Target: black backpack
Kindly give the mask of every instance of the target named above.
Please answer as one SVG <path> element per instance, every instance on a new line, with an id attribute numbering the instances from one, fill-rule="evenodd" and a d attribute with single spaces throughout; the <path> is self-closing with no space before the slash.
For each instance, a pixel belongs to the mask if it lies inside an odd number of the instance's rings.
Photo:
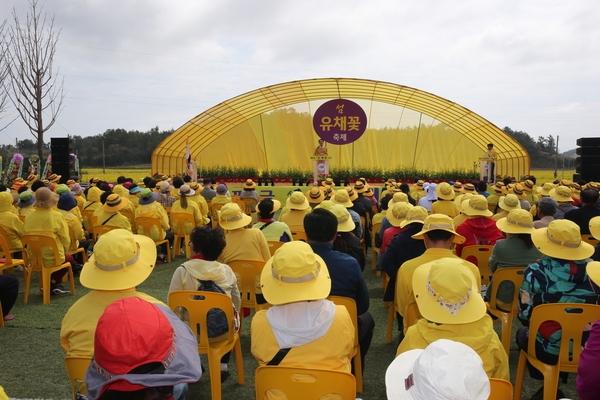
<path id="1" fill-rule="evenodd" d="M 228 332 L 228 322 L 226 314 L 224 311 L 218 308 L 211 308 L 208 312 L 207 316 L 208 336 L 210 338 L 220 336 Z M 202 280 L 198 279 L 199 285 L 197 290 L 200 291 L 213 292 L 222 294 L 226 294 L 224 290 L 218 285 L 212 281 Z"/>

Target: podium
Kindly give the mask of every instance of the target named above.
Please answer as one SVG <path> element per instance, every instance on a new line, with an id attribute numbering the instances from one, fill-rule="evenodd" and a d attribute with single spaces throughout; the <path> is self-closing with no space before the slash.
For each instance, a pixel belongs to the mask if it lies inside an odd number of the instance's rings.
<path id="1" fill-rule="evenodd" d="M 493 158 L 489 157 L 479 157 L 480 169 L 480 180 L 485 182 L 489 184 L 493 184 L 495 179 L 494 175 L 495 173 L 494 169 L 495 165 Z"/>
<path id="2" fill-rule="evenodd" d="M 329 174 L 329 160 L 332 158 L 328 156 L 311 156 L 313 167 L 313 183 L 315 186 L 318 185 L 318 180 L 327 178 Z"/>

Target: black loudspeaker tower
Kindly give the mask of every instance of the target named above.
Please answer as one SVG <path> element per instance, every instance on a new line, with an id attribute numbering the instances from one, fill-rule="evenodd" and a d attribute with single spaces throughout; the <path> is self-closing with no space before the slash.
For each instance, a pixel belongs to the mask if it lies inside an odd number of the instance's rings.
<path id="1" fill-rule="evenodd" d="M 577 140 L 577 146 L 576 153 L 578 156 L 575 161 L 576 173 L 580 178 L 588 182 L 593 181 L 600 182 L 600 137 L 585 137 Z"/>
<path id="2" fill-rule="evenodd" d="M 69 138 L 51 138 L 52 171 L 54 173 L 61 176 L 60 183 L 66 183 L 70 176 L 70 161 Z"/>

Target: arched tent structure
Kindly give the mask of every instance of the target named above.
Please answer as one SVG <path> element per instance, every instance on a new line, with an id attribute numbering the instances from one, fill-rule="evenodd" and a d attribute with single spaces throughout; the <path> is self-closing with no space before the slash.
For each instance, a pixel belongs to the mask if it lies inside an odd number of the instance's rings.
<path id="1" fill-rule="evenodd" d="M 518 177 L 529 172 L 529 155 L 521 145 L 500 129 L 482 117 L 458 104 L 424 91 L 391 83 L 370 80 L 339 78 L 327 78 L 289 82 L 261 88 L 220 103 L 193 118 L 164 140 L 154 151 L 152 157 L 152 173 L 174 174 L 183 172 L 187 140 L 190 144 L 192 157 L 203 167 L 216 165 L 239 166 L 252 166 L 261 171 L 294 168 L 312 170 L 310 158 L 318 140 L 312 126 L 312 116 L 319 106 L 330 99 L 343 98 L 356 102 L 365 110 L 368 120 L 368 129 L 356 142 L 343 146 L 328 144 L 331 168 L 377 168 L 388 170 L 403 167 L 425 170 L 473 170 L 491 142 L 498 154 L 496 173 Z"/>

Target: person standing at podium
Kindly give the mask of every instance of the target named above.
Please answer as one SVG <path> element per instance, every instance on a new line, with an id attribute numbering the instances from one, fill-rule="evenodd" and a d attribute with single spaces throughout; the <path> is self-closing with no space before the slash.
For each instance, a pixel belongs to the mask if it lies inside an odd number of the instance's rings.
<path id="1" fill-rule="evenodd" d="M 490 184 L 494 184 L 492 183 L 495 182 L 495 165 L 497 158 L 497 152 L 492 148 L 494 147 L 493 143 L 488 143 L 487 148 L 486 157 L 491 159 L 491 161 L 489 165 L 490 171 L 490 176 L 491 180 Z"/>
<path id="2" fill-rule="evenodd" d="M 321 157 L 327 157 L 328 155 L 328 150 L 326 146 L 325 148 L 325 140 L 323 139 L 319 139 L 318 144 L 319 142 L 319 146 L 316 148 L 314 152 L 314 156 Z"/>

